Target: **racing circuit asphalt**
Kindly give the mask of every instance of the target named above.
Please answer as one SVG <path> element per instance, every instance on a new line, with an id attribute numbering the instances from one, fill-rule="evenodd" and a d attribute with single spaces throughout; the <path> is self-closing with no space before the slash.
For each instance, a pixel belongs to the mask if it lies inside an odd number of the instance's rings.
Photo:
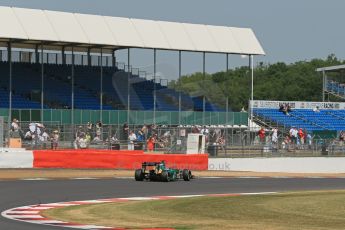
<path id="1" fill-rule="evenodd" d="M 147 196 L 162 195 L 183 195 L 219 193 L 266 192 L 278 192 L 308 190 L 345 189 L 345 178 L 216 178 L 212 179 L 208 178 L 198 178 L 189 182 L 180 181 L 167 183 L 161 182 L 137 182 L 131 179 L 100 179 L 78 180 L 59 180 L 25 181 L 21 180 L 17 181 L 0 181 L 0 212 L 12 208 L 20 206 L 42 203 L 109 198 L 122 197 Z M 26 223 L 11 220 L 0 217 L 0 230 L 38 230 L 63 229 L 63 228 Z"/>

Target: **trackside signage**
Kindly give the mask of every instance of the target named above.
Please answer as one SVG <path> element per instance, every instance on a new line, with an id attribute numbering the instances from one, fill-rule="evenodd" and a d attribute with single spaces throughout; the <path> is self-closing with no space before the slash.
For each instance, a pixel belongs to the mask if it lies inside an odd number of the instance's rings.
<path id="1" fill-rule="evenodd" d="M 292 101 L 269 101 L 259 100 L 258 100 L 251 101 L 251 103 L 252 108 L 259 108 L 274 109 L 278 109 L 281 104 L 288 104 L 293 109 L 313 109 L 317 107 L 320 109 L 328 109 L 341 110 L 345 109 L 345 103 L 335 102 L 312 102 Z"/>

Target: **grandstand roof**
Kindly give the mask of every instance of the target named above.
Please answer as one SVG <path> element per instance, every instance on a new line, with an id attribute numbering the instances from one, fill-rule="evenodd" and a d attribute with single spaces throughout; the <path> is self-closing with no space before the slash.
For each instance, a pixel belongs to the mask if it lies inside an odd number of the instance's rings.
<path id="1" fill-rule="evenodd" d="M 251 28 L 241 28 L 195 24 L 124 18 L 85 14 L 61 12 L 44 10 L 9 7 L 4 7 L 0 6 L 0 43 L 4 43 L 12 41 L 16 47 L 33 47 L 37 44 L 44 42 L 46 49 L 61 49 L 61 46 L 72 47 L 87 48 L 87 47 L 108 49 L 135 48 L 152 48 L 168 50 L 175 50 L 205 52 L 241 54 L 264 55 L 265 53 Z"/>
<path id="2" fill-rule="evenodd" d="M 316 69 L 317 72 L 330 71 L 336 71 L 343 70 L 345 69 L 345 65 L 338 65 L 334 66 L 331 66 L 319 68 Z"/>

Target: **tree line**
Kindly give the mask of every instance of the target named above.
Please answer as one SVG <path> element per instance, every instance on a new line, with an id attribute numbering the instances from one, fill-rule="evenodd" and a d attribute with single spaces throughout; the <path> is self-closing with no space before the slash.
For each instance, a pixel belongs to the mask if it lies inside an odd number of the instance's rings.
<path id="1" fill-rule="evenodd" d="M 345 61 L 338 59 L 333 53 L 324 59 L 314 59 L 307 61 L 299 61 L 289 64 L 282 62 L 271 64 L 258 63 L 254 70 L 254 100 L 276 100 L 299 101 L 322 101 L 322 75 L 316 72 L 316 68 L 334 65 L 344 64 Z M 169 82 L 169 87 L 187 94 L 193 97 L 201 97 L 205 96 L 207 100 L 217 105 L 222 108 L 226 108 L 226 102 L 232 111 L 239 111 L 243 108 L 247 109 L 250 97 L 251 81 L 251 73 L 248 66 L 243 66 L 223 72 L 219 72 L 212 74 L 204 74 L 199 72 L 189 75 L 183 76 L 178 80 Z M 338 76 L 345 73 L 339 73 Z M 335 97 L 331 100 L 337 100 Z"/>

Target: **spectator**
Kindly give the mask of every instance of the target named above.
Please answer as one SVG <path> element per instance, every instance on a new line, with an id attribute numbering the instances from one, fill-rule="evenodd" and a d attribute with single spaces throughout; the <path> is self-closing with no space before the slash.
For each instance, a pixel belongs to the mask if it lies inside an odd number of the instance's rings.
<path id="1" fill-rule="evenodd" d="M 198 127 L 197 126 L 193 126 L 192 129 L 192 133 L 200 133 L 200 131 Z"/>
<path id="2" fill-rule="evenodd" d="M 286 107 L 287 114 L 288 116 L 288 113 L 292 112 L 292 111 L 291 107 L 288 103 Z"/>
<path id="3" fill-rule="evenodd" d="M 303 146 L 305 143 L 305 135 L 301 127 L 298 132 L 298 135 L 300 140 L 300 144 Z"/>
<path id="4" fill-rule="evenodd" d="M 320 106 L 316 106 L 313 110 L 314 112 L 319 113 L 320 112 L 319 107 Z"/>
<path id="5" fill-rule="evenodd" d="M 90 143 L 92 138 L 90 133 L 88 131 L 85 136 L 85 138 L 88 144 Z"/>
<path id="6" fill-rule="evenodd" d="M 310 133 L 309 132 L 306 136 L 306 140 L 308 145 L 308 149 L 311 149 L 312 147 L 312 137 Z"/>
<path id="7" fill-rule="evenodd" d="M 47 148 L 47 143 L 50 139 L 49 135 L 48 134 L 43 127 L 43 130 L 41 131 L 43 131 L 41 135 L 38 136 L 39 140 L 42 145 L 42 148 L 45 149 Z"/>
<path id="8" fill-rule="evenodd" d="M 280 104 L 279 108 L 279 112 L 284 112 L 284 106 L 285 108 L 284 104 Z"/>
<path id="9" fill-rule="evenodd" d="M 129 142 L 128 145 L 128 150 L 134 150 L 134 141 L 138 140 L 137 139 L 136 134 L 132 131 L 130 131 L 130 133 L 128 137 Z"/>
<path id="10" fill-rule="evenodd" d="M 79 148 L 82 149 L 86 149 L 88 145 L 87 142 L 87 138 L 86 140 L 85 135 L 81 135 L 83 136 L 79 137 Z"/>
<path id="11" fill-rule="evenodd" d="M 29 131 L 31 130 L 27 131 L 24 137 L 25 140 L 31 141 L 33 138 L 32 137 L 33 135 L 31 131 Z"/>
<path id="12" fill-rule="evenodd" d="M 284 140 L 282 144 L 283 149 L 288 150 L 289 150 L 289 146 L 291 142 L 291 139 L 289 135 L 287 135 Z"/>
<path id="13" fill-rule="evenodd" d="M 272 144 L 276 146 L 277 146 L 278 142 L 278 129 L 276 128 L 273 129 L 272 138 Z"/>
<path id="14" fill-rule="evenodd" d="M 102 134 L 102 129 L 103 125 L 101 121 L 98 121 L 96 124 L 96 135 L 99 135 L 101 138 Z"/>
<path id="15" fill-rule="evenodd" d="M 200 134 L 202 134 L 206 136 L 208 136 L 209 132 L 209 131 L 206 126 L 203 126 L 203 127 L 200 132 Z"/>
<path id="16" fill-rule="evenodd" d="M 265 144 L 265 131 L 263 127 L 261 127 L 261 128 L 258 133 L 258 134 L 260 141 L 261 144 Z"/>
<path id="17" fill-rule="evenodd" d="M 94 125 L 90 122 L 89 123 L 88 121 L 87 125 L 86 129 L 87 127 L 87 132 L 90 136 L 90 141 L 92 138 L 92 130 Z"/>
<path id="18" fill-rule="evenodd" d="M 145 123 L 141 129 L 141 131 L 143 135 L 144 140 L 146 140 L 148 133 L 148 129 L 146 124 Z"/>
<path id="19" fill-rule="evenodd" d="M 147 141 L 147 150 L 150 152 L 154 151 L 154 147 L 156 140 L 156 135 L 152 135 L 154 136 L 150 136 Z"/>
<path id="20" fill-rule="evenodd" d="M 41 136 L 40 137 L 41 141 L 45 142 L 50 140 L 49 134 L 47 133 L 45 129 L 43 129 L 43 132 Z"/>
<path id="21" fill-rule="evenodd" d="M 101 136 L 100 135 L 96 135 L 92 141 L 92 143 L 97 144 L 101 143 L 102 141 Z"/>
<path id="22" fill-rule="evenodd" d="M 79 137 L 84 133 L 83 128 L 82 126 L 79 126 L 76 133 L 75 134 L 75 138 L 78 138 Z"/>
<path id="23" fill-rule="evenodd" d="M 142 131 L 140 130 L 139 129 L 137 136 L 137 141 L 141 142 L 144 141 L 144 135 Z"/>
<path id="24" fill-rule="evenodd" d="M 18 123 L 19 121 L 15 118 L 14 118 L 11 124 L 11 131 L 10 133 L 11 137 L 17 138 L 22 137 L 22 135 L 20 127 Z"/>
<path id="25" fill-rule="evenodd" d="M 123 127 L 122 128 L 122 133 L 123 137 L 122 135 L 122 140 L 127 140 L 127 139 L 129 135 L 128 131 L 129 133 L 129 128 L 127 123 L 124 123 Z"/>
<path id="26" fill-rule="evenodd" d="M 240 112 L 247 112 L 243 106 Z"/>
<path id="27" fill-rule="evenodd" d="M 339 135 L 339 140 L 340 146 L 342 146 L 345 140 L 345 132 L 343 131 L 341 131 Z"/>
<path id="28" fill-rule="evenodd" d="M 88 122 L 87 125 L 87 129 L 89 133 L 91 133 L 93 126 L 94 125 L 90 122 Z"/>
<path id="29" fill-rule="evenodd" d="M 289 132 L 290 137 L 292 144 L 297 144 L 297 140 L 298 134 L 297 128 L 294 126 L 293 125 Z"/>
<path id="30" fill-rule="evenodd" d="M 19 132 L 20 127 L 19 126 L 18 122 L 20 122 L 15 118 L 14 118 L 11 124 L 11 128 L 12 132 Z"/>
<path id="31" fill-rule="evenodd" d="M 56 150 L 58 146 L 59 138 L 59 132 L 56 130 L 54 130 L 52 134 L 51 141 L 51 149 Z"/>

